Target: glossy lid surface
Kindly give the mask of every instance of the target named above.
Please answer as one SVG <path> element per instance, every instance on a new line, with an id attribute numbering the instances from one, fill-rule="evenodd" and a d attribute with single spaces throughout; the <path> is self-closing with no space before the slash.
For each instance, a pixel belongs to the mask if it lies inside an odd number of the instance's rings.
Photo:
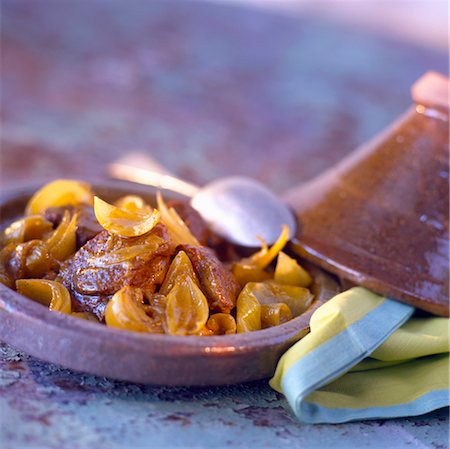
<path id="1" fill-rule="evenodd" d="M 431 107 L 438 93 L 446 92 L 448 80 L 427 75 L 415 89 L 415 97 L 431 99 L 428 105 L 415 105 L 393 124 L 374 139 L 354 152 L 333 169 L 329 170 L 306 185 L 289 191 L 285 197 L 296 211 L 301 225 L 296 248 L 299 253 L 344 278 L 432 313 L 445 316 L 449 314 L 449 186 L 449 128 L 448 115 L 442 105 L 447 100 L 443 99 L 437 109 Z M 433 88 L 428 98 L 426 86 Z"/>

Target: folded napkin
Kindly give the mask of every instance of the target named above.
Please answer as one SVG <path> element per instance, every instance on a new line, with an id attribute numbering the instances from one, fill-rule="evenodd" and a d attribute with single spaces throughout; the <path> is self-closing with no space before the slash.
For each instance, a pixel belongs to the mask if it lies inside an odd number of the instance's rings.
<path id="1" fill-rule="evenodd" d="M 287 351 L 280 360 L 270 384 L 274 389 L 284 394 L 299 420 L 309 423 L 339 423 L 357 420 L 419 415 L 449 405 L 449 319 L 437 317 L 412 317 L 414 311 L 413 307 L 382 297 L 360 287 L 355 287 L 338 295 L 320 307 L 312 316 L 310 326 L 311 332 Z"/>

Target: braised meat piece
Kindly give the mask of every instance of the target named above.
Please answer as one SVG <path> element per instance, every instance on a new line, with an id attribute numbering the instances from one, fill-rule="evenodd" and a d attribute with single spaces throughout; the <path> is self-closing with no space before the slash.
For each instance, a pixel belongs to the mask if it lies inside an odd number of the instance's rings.
<path id="1" fill-rule="evenodd" d="M 240 289 L 239 285 L 230 271 L 225 268 L 225 267 L 215 255 L 212 250 L 205 247 L 198 247 L 190 245 L 182 245 L 181 247 L 187 254 L 192 264 L 196 274 L 200 282 L 202 291 L 205 293 L 209 303 L 210 309 L 226 313 L 229 313 L 234 307 L 236 303 L 236 299 Z"/>
<path id="2" fill-rule="evenodd" d="M 103 320 L 105 306 L 112 295 L 126 285 L 142 288 L 145 294 L 150 294 L 154 292 L 157 286 L 163 282 L 170 263 L 170 257 L 173 252 L 173 246 L 169 239 L 166 227 L 160 223 L 151 232 L 139 237 L 124 238 L 107 231 L 103 231 L 87 242 L 61 270 L 59 276 L 62 283 L 68 288 L 73 300 L 74 309 L 78 311 L 88 311 L 94 313 L 99 319 Z"/>
<path id="3" fill-rule="evenodd" d="M 211 236 L 211 232 L 206 223 L 199 213 L 188 203 L 184 201 L 174 200 L 167 203 L 167 207 L 173 207 L 176 211 L 180 217 L 186 224 L 192 233 L 196 238 L 201 245 L 208 245 Z"/>
<path id="4" fill-rule="evenodd" d="M 84 204 L 80 204 L 75 207 L 71 206 L 48 208 L 44 214 L 45 218 L 52 223 L 54 227 L 57 227 L 60 223 L 66 210 L 70 210 L 71 216 L 75 211 L 78 215 L 76 235 L 77 239 L 77 249 L 82 247 L 86 242 L 94 237 L 103 230 L 103 229 L 96 219 L 94 211 L 91 206 Z"/>

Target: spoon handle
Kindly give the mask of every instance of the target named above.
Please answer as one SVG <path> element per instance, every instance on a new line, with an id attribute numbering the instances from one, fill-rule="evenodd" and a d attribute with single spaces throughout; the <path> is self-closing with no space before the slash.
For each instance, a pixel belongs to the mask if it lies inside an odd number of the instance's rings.
<path id="1" fill-rule="evenodd" d="M 169 190 L 190 197 L 196 196 L 200 188 L 193 184 L 182 180 L 176 177 L 158 162 L 146 154 L 140 153 L 129 153 L 107 166 L 107 172 L 112 178 L 119 179 L 156 187 L 162 189 Z"/>

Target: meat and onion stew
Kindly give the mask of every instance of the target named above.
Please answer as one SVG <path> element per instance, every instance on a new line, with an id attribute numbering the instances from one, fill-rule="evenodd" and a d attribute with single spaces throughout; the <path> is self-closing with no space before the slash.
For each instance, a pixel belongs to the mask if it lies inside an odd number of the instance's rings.
<path id="1" fill-rule="evenodd" d="M 94 195 L 89 184 L 72 180 L 57 180 L 48 184 L 35 193 L 26 206 L 24 217 L 6 227 L 1 234 L 0 269 L 0 282 L 22 294 L 47 306 L 52 310 L 117 328 L 139 332 L 205 336 L 230 334 L 254 331 L 281 324 L 303 313 L 313 301 L 313 295 L 308 287 L 314 282 L 307 271 L 283 251 L 290 230 L 284 226 L 277 241 L 270 248 L 262 241 L 260 250 L 251 256 L 242 257 L 236 248 L 212 233 L 199 214 L 187 203 L 176 201 L 166 203 L 158 192 L 156 209 L 136 195 L 124 196 L 111 204 Z"/>

